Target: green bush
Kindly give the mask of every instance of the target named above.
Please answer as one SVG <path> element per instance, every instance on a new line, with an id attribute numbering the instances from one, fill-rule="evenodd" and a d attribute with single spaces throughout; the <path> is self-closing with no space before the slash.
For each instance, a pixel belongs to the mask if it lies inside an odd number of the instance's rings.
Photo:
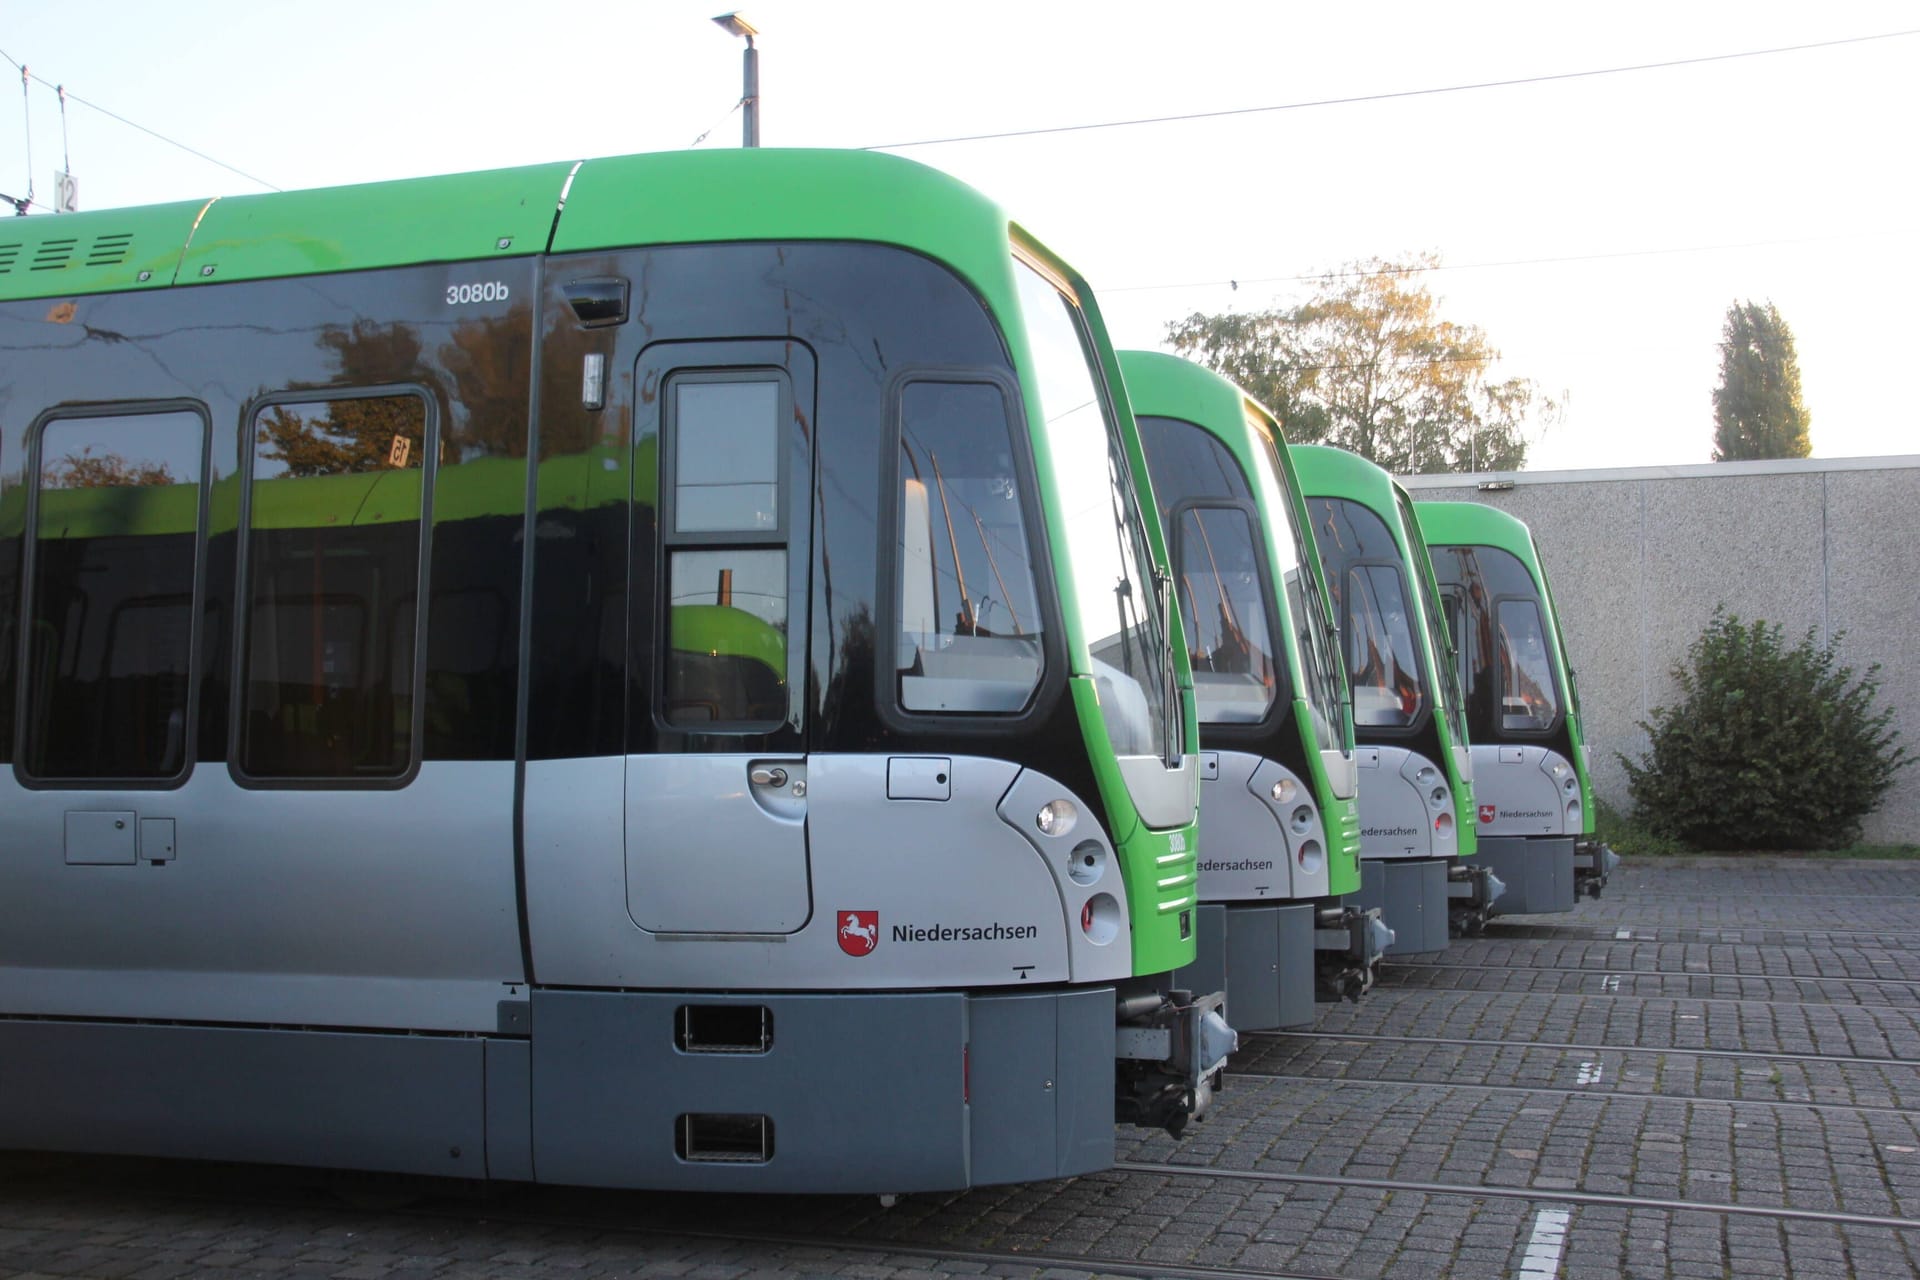
<path id="1" fill-rule="evenodd" d="M 1910 758 L 1890 725 L 1892 708 L 1876 709 L 1878 665 L 1856 681 L 1852 669 L 1839 665 L 1833 646 L 1816 647 L 1811 629 L 1794 648 L 1784 647 L 1778 624 L 1744 622 L 1720 608 L 1673 672 L 1682 696 L 1677 705 L 1655 708 L 1652 720 L 1639 722 L 1651 737 L 1649 753 L 1637 763 L 1622 756 L 1639 820 L 1652 832 L 1706 850 L 1835 848 L 1850 842 Z"/>

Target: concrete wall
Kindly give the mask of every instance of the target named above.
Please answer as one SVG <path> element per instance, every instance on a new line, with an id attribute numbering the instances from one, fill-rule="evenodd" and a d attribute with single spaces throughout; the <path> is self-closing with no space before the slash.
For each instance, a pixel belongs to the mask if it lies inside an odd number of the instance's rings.
<path id="1" fill-rule="evenodd" d="M 1920 455 L 1869 459 L 1807 460 L 1593 471 L 1487 473 L 1402 478 L 1415 500 L 1469 500 L 1496 506 L 1529 523 L 1552 581 L 1576 670 L 1600 794 L 1622 810 L 1632 806 L 1617 752 L 1639 760 L 1648 742 L 1637 723 L 1678 694 L 1670 673 L 1720 603 L 1740 617 L 1779 623 L 1789 644 L 1813 627 L 1818 642 L 1841 633 L 1840 659 L 1859 673 L 1879 662 L 1882 699 L 1910 752 L 1920 754 Z M 1863 831 L 1874 842 L 1920 842 L 1920 764 L 1906 769 Z"/>

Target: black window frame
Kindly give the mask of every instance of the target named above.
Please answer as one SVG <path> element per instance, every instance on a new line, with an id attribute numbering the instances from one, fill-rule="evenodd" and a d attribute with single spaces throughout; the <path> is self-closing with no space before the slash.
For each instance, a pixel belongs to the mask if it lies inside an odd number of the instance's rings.
<path id="1" fill-rule="evenodd" d="M 796 404 L 796 377 L 790 364 L 773 360 L 773 353 L 749 342 L 677 344 L 641 352 L 640 365 L 660 368 L 657 416 L 658 444 L 657 495 L 633 495 L 634 502 L 654 501 L 656 516 L 653 619 L 653 667 L 647 694 L 654 733 L 743 739 L 804 732 L 807 601 L 805 595 L 810 548 L 793 546 L 796 489 L 790 437 Z M 786 709 L 779 719 L 678 722 L 667 717 L 669 684 L 672 675 L 671 600 L 673 558 L 679 551 L 779 551 L 785 558 Z M 775 527 L 757 530 L 677 530 L 679 439 L 677 388 L 684 385 L 762 383 L 778 384 L 775 413 L 777 470 Z M 818 378 L 810 351 L 806 376 Z M 641 435 L 636 431 L 628 447 L 636 449 Z M 795 626 L 796 607 L 803 622 Z"/>
<path id="2" fill-rule="evenodd" d="M 417 776 L 423 764 L 428 605 L 431 599 L 431 544 L 434 496 L 439 468 L 442 414 L 441 399 L 430 386 L 417 382 L 347 387 L 322 387 L 272 393 L 249 400 L 241 409 L 239 437 L 239 496 L 236 528 L 232 673 L 228 703 L 227 771 L 236 785 L 251 790 L 336 790 L 372 791 L 405 789 Z M 249 774 L 242 765 L 251 656 L 248 645 L 253 609 L 252 521 L 257 443 L 255 436 L 261 415 L 275 406 L 320 404 L 413 395 L 423 404 L 420 510 L 416 542 L 417 566 L 413 592 L 414 630 L 410 695 L 408 764 L 400 773 L 385 776 L 363 775 L 278 776 Z M 369 617 L 368 634 L 385 632 L 389 619 Z"/>
<path id="3" fill-rule="evenodd" d="M 14 711 L 11 737 L 12 771 L 18 784 L 29 790 L 177 790 L 191 778 L 197 758 L 207 595 L 207 552 L 212 484 L 212 415 L 205 402 L 184 398 L 159 399 L 67 405 L 44 411 L 32 421 L 26 434 L 25 486 L 27 493 L 20 544 L 19 593 L 15 605 L 14 666 Z M 37 777 L 27 769 L 33 614 L 38 584 L 39 517 L 44 463 L 42 449 L 44 430 L 56 422 L 149 416 L 184 412 L 201 420 L 200 466 L 193 545 L 193 575 L 181 768 L 165 777 L 127 778 L 104 774 L 69 777 Z"/>

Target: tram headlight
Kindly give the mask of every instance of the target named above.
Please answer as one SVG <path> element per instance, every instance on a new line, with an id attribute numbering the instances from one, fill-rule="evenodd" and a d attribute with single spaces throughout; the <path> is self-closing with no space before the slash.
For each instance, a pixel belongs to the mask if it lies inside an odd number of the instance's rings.
<path id="1" fill-rule="evenodd" d="M 1290 778 L 1281 778 L 1272 785 L 1270 792 L 1272 798 L 1276 803 L 1283 804 L 1291 802 L 1298 790 L 1296 783 Z"/>
<path id="2" fill-rule="evenodd" d="M 1056 799 L 1042 806 L 1036 817 L 1036 825 L 1042 834 L 1051 837 L 1065 836 L 1072 831 L 1077 822 L 1077 808 L 1070 800 Z"/>
<path id="3" fill-rule="evenodd" d="M 1290 825 L 1295 833 L 1303 836 L 1311 831 L 1315 816 L 1314 810 L 1311 806 L 1303 804 L 1294 809 L 1290 816 Z"/>
<path id="4" fill-rule="evenodd" d="M 1437 781 L 1438 777 L 1437 771 L 1430 766 L 1420 768 L 1415 777 L 1416 784 L 1423 787 L 1431 786 Z"/>

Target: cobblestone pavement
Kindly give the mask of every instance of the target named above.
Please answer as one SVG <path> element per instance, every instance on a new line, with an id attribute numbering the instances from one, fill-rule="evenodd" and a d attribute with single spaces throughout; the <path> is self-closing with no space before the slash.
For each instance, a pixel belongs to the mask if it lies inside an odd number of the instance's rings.
<path id="1" fill-rule="evenodd" d="M 1327 1007 L 1306 1034 L 1248 1036 L 1212 1117 L 1178 1143 L 1155 1131 L 1121 1130 L 1116 1170 L 1074 1180 L 907 1198 L 887 1209 L 870 1197 L 704 1197 L 525 1187 L 481 1188 L 278 1169 L 0 1153 L 0 1280 L 69 1276 L 163 1280 L 193 1275 L 384 1280 L 412 1277 L 849 1277 L 857 1280 L 978 1275 L 1074 1280 L 1087 1275 L 1286 1276 L 1372 1280 L 1502 1277 L 1920 1277 L 1920 863 L 1692 861 L 1628 866 L 1605 897 L 1561 916 L 1494 922 L 1486 937 L 1391 965 L 1383 986 L 1356 1005 Z"/>

